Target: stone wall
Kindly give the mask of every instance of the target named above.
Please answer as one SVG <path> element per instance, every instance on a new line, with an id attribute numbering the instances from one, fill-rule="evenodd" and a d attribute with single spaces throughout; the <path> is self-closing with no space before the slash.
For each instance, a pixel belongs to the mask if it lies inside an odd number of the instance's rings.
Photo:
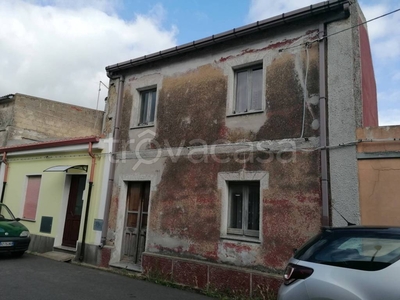
<path id="1" fill-rule="evenodd" d="M 1 128 L 7 135 L 3 134 L 2 140 L 4 146 L 6 145 L 23 144 L 33 142 L 72 137 L 81 137 L 95 135 L 100 135 L 102 132 L 102 125 L 104 112 L 65 103 L 58 102 L 21 94 L 15 94 L 13 99 L 6 102 L 2 102 L 0 110 Z"/>

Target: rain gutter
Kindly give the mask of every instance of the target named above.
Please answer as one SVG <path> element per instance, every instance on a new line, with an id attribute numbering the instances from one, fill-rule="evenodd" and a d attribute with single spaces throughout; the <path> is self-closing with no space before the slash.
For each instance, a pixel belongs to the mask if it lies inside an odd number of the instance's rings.
<path id="1" fill-rule="evenodd" d="M 3 152 L 2 162 L 1 160 L 1 162 L 5 164 L 5 169 L 3 181 L 3 186 L 0 201 L 0 203 L 4 203 L 3 202 L 5 191 L 6 186 L 8 177 L 8 171 L 9 165 L 7 161 L 7 152 Z"/>
<path id="2" fill-rule="evenodd" d="M 71 146 L 93 142 L 99 142 L 99 137 L 97 136 L 89 136 L 91 137 L 77 138 L 65 139 L 61 140 L 41 142 L 35 143 L 25 144 L 13 146 L 5 147 L 0 147 L 0 151 L 5 151 L 9 153 L 14 152 L 34 150 L 50 148 L 67 146 Z"/>
<path id="3" fill-rule="evenodd" d="M 82 261 L 84 260 L 85 246 L 87 229 L 87 225 L 89 213 L 90 203 L 92 191 L 94 174 L 96 163 L 96 159 L 92 151 L 92 142 L 90 142 L 89 145 L 88 153 L 91 157 L 92 158 L 90 174 L 89 181 L 89 186 L 86 204 L 83 232 L 79 260 Z"/>
<path id="4" fill-rule="evenodd" d="M 114 75 L 107 71 L 107 76 L 112 80 L 118 79 L 118 90 L 116 106 L 116 113 L 113 126 L 111 154 L 110 161 L 110 167 L 108 177 L 108 183 L 107 187 L 105 208 L 104 212 L 103 221 L 101 242 L 99 246 L 102 249 L 106 244 L 107 237 L 108 231 L 108 226 L 110 206 L 112 195 L 113 186 L 115 174 L 116 162 L 116 153 L 118 149 L 120 141 L 120 129 L 122 109 L 122 101 L 124 85 L 125 77 L 124 75 Z"/>
<path id="5" fill-rule="evenodd" d="M 214 46 L 223 42 L 229 41 L 241 36 L 245 36 L 253 33 L 299 21 L 306 18 L 315 17 L 324 13 L 329 13 L 343 10 L 343 4 L 348 3 L 350 0 L 332 0 L 322 2 L 270 18 L 237 28 L 188 43 L 144 56 L 108 66 L 106 68 L 107 73 L 113 73 L 133 67 L 175 56 L 210 46 Z"/>

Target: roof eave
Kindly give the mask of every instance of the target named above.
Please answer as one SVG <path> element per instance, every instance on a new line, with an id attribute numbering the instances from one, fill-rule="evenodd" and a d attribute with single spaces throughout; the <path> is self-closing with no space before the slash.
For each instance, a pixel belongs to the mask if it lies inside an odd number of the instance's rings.
<path id="1" fill-rule="evenodd" d="M 91 137 L 76 138 L 72 139 L 52 141 L 35 143 L 21 145 L 17 145 L 8 147 L 0 147 L 0 153 L 5 153 L 3 152 L 9 153 L 23 151 L 36 150 L 41 149 L 58 147 L 67 146 L 77 145 L 89 143 L 95 143 L 99 142 L 100 138 L 97 136 L 89 136 Z"/>
<path id="2" fill-rule="evenodd" d="M 135 66 L 137 66 L 145 64 L 192 51 L 212 45 L 220 43 L 253 33 L 262 30 L 294 22 L 303 19 L 329 12 L 340 11 L 344 10 L 343 4 L 348 3 L 348 0 L 336 0 L 334 1 L 325 1 L 273 17 L 247 25 L 201 39 L 185 44 L 147 55 L 119 63 L 112 65 L 106 67 L 106 72 L 110 74 L 125 70 Z"/>

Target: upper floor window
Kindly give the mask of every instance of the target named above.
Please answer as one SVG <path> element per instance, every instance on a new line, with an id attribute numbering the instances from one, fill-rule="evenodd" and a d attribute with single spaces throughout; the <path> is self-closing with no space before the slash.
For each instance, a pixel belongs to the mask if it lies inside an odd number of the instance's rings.
<path id="1" fill-rule="evenodd" d="M 236 89 L 234 114 L 243 113 L 254 111 L 262 110 L 262 103 L 263 69 L 262 65 L 258 64 L 245 68 L 239 69 L 235 71 L 235 83 Z"/>
<path id="2" fill-rule="evenodd" d="M 155 87 L 154 89 L 152 89 L 140 91 L 140 109 L 139 124 L 137 125 L 149 125 L 154 124 L 155 113 L 156 103 L 156 93 L 157 91 Z"/>

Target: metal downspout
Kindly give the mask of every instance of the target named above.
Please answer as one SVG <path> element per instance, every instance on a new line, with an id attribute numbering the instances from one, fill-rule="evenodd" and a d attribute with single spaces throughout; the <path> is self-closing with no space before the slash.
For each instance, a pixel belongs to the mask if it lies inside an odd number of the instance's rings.
<path id="1" fill-rule="evenodd" d="M 116 163 L 116 159 L 115 159 L 119 144 L 120 132 L 120 122 L 122 110 L 122 101 L 125 76 L 121 75 L 114 76 L 109 72 L 107 72 L 107 76 L 112 80 L 119 79 L 117 100 L 116 105 L 116 115 L 114 121 L 112 140 L 111 163 L 109 172 L 105 207 L 103 221 L 102 234 L 100 248 L 102 248 L 105 246 L 108 232 L 108 223 L 110 206 L 115 173 Z"/>
<path id="2" fill-rule="evenodd" d="M 92 191 L 94 174 L 95 166 L 96 164 L 95 157 L 92 152 L 92 142 L 90 142 L 89 145 L 88 153 L 91 157 L 92 158 L 90 175 L 89 180 L 89 187 L 86 204 L 85 214 L 83 232 L 82 241 L 81 245 L 80 252 L 79 260 L 82 261 L 84 260 L 85 246 L 86 237 L 87 229 L 87 225 L 89 212 L 91 195 Z"/>
<path id="3" fill-rule="evenodd" d="M 327 125 L 326 102 L 326 63 L 325 59 L 326 53 L 325 52 L 326 44 L 325 46 L 326 25 L 322 22 L 319 27 L 319 34 L 321 35 L 319 41 L 319 63 L 320 67 L 319 78 L 320 104 L 319 102 L 320 110 L 320 119 L 321 123 L 320 134 L 321 160 L 321 168 L 322 202 L 322 226 L 330 226 L 329 195 L 328 169 L 327 148 Z"/>
<path id="4" fill-rule="evenodd" d="M 0 203 L 4 203 L 3 202 L 5 191 L 6 186 L 8 177 L 8 171 L 9 165 L 7 161 L 7 152 L 5 152 L 4 151 L 2 160 L 1 162 L 5 164 L 5 170 L 3 182 L 3 186 L 0 201 Z"/>

